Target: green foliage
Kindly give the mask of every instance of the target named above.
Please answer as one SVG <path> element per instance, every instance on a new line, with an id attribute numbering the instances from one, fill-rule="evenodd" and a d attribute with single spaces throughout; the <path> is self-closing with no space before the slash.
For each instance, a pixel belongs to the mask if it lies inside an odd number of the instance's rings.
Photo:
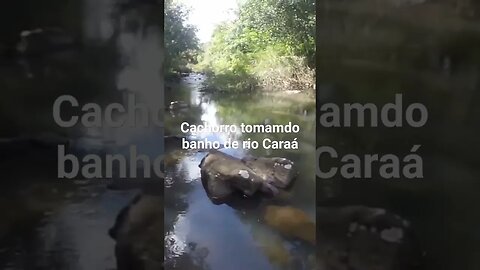
<path id="1" fill-rule="evenodd" d="M 311 0 L 300 0 L 294 1 L 280 0 L 246 0 L 240 7 L 237 20 L 219 26 L 214 32 L 212 39 L 201 58 L 198 68 L 212 74 L 217 83 L 221 83 L 220 87 L 228 89 L 235 85 L 248 89 L 252 89 L 252 84 L 271 89 L 306 89 L 312 87 L 314 78 L 312 69 L 314 65 L 315 47 L 315 2 Z M 225 84 L 225 80 L 231 82 Z"/>
<path id="2" fill-rule="evenodd" d="M 168 73 L 173 72 L 184 71 L 187 67 L 188 63 L 195 63 L 197 54 L 199 49 L 199 42 L 196 36 L 196 27 L 189 25 L 185 21 L 188 15 L 188 10 L 183 5 L 170 1 L 166 1 L 165 6 L 165 34 L 164 38 L 165 42 L 165 46 L 167 54 L 165 58 L 165 66 Z"/>
<path id="3" fill-rule="evenodd" d="M 257 63 L 254 68 L 254 74 L 261 79 L 262 86 L 268 89 L 289 89 L 293 90 L 314 89 L 315 75 L 314 69 L 308 67 L 307 58 L 293 55 L 279 53 L 279 50 L 274 47 L 270 47 L 258 54 Z"/>
<path id="4" fill-rule="evenodd" d="M 313 59 L 315 48 L 315 1 L 309 0 L 263 0 L 259 1 L 251 0 L 247 0 L 239 11 L 239 23 L 243 29 L 257 32 L 256 38 L 248 40 L 252 45 L 258 49 L 274 45 L 283 47 L 284 52 Z"/>

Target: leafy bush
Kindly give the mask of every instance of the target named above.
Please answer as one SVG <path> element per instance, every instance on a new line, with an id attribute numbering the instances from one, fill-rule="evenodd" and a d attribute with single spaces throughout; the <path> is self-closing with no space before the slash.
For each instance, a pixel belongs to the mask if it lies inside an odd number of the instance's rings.
<path id="1" fill-rule="evenodd" d="M 273 49 L 269 49 L 259 54 L 254 70 L 255 77 L 258 79 L 260 86 L 269 90 L 294 90 L 313 89 L 315 82 L 315 71 L 307 65 L 307 61 L 305 57 L 292 55 L 282 55 Z"/>
<path id="2" fill-rule="evenodd" d="M 313 89 L 314 81 L 314 70 L 310 67 L 314 66 L 315 44 L 314 40 L 315 28 L 315 10 L 314 1 L 308 0 L 287 1 L 283 0 L 246 0 L 240 8 L 237 20 L 218 26 L 214 33 L 211 41 L 206 47 L 196 68 L 212 74 L 212 83 L 217 83 L 225 90 L 239 88 L 244 90 L 259 87 L 270 89 L 294 90 Z"/>
<path id="3" fill-rule="evenodd" d="M 182 5 L 177 3 L 173 3 L 171 0 L 165 2 L 165 34 L 164 38 L 165 42 L 165 48 L 167 53 L 165 59 L 165 65 L 167 73 L 188 71 L 188 63 L 195 62 L 199 47 L 199 42 L 196 36 L 196 28 L 193 26 L 186 23 L 186 19 L 189 11 Z"/>

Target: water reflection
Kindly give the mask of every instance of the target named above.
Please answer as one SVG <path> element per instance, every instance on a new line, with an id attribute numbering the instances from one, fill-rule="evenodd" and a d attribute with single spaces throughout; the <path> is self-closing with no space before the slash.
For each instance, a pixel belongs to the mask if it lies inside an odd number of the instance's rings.
<path id="1" fill-rule="evenodd" d="M 262 222 L 264 209 L 268 204 L 292 205 L 301 209 L 314 217 L 314 193 L 313 162 L 314 148 L 312 143 L 314 139 L 314 104 L 297 96 L 283 98 L 276 96 L 222 96 L 210 95 L 202 92 L 205 76 L 198 74 L 192 74 L 182 79 L 179 85 L 172 83 L 170 90 L 166 92 L 166 101 L 181 101 L 190 103 L 189 109 L 166 118 L 166 132 L 171 135 L 186 135 L 192 139 L 206 138 L 223 142 L 228 138 L 245 141 L 248 137 L 259 140 L 267 134 L 215 133 L 183 134 L 180 129 L 180 123 L 186 121 L 191 124 L 200 123 L 212 125 L 227 124 L 239 125 L 243 122 L 247 124 L 255 124 L 264 123 L 267 118 L 273 123 L 286 124 L 289 120 L 300 124 L 303 132 L 297 135 L 302 147 L 300 151 L 286 151 L 276 150 L 270 151 L 239 149 L 223 149 L 226 153 L 239 157 L 250 154 L 269 156 L 280 156 L 292 159 L 300 166 L 301 175 L 290 191 L 275 199 L 270 200 L 258 197 L 247 199 L 240 196 L 228 204 L 216 205 L 209 199 L 201 183 L 199 166 L 200 160 L 206 155 L 205 151 L 177 150 L 171 154 L 178 160 L 167 169 L 165 197 L 166 233 L 166 265 L 174 265 L 179 269 L 191 269 L 183 267 L 182 262 L 186 258 L 195 258 L 199 255 L 190 249 L 191 243 L 203 249 L 200 263 L 195 264 L 197 269 L 310 269 L 308 257 L 313 254 L 313 247 L 294 239 L 284 237 Z M 294 136 L 290 134 L 269 134 L 276 139 Z M 304 108 L 309 108 L 310 113 L 304 114 Z"/>

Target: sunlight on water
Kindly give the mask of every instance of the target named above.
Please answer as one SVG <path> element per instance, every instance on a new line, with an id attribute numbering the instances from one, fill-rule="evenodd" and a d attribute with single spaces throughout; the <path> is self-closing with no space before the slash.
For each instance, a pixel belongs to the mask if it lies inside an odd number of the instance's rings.
<path id="1" fill-rule="evenodd" d="M 218 127 L 223 124 L 219 118 L 219 113 L 215 101 L 208 99 L 202 99 L 202 94 L 200 90 L 205 80 L 199 80 L 199 78 L 195 76 L 187 77 L 188 85 L 192 86 L 191 95 L 190 101 L 192 105 L 196 106 L 200 106 L 202 113 L 200 119 L 204 125 L 212 127 Z M 236 140 L 240 138 L 241 134 L 240 128 L 241 127 L 237 126 L 237 133 L 227 132 L 222 132 L 210 133 L 200 132 L 196 133 L 194 132 L 190 133 L 191 137 L 199 140 L 206 139 L 213 141 L 217 141 L 223 144 L 229 139 Z"/>
<path id="2" fill-rule="evenodd" d="M 201 183 L 199 163 L 207 151 L 184 150 L 175 154 L 178 161 L 173 167 L 167 170 L 165 195 L 166 207 L 166 261 L 180 269 L 192 269 L 180 265 L 186 257 L 194 261 L 195 269 L 273 269 L 309 269 L 306 265 L 292 265 L 293 261 L 298 262 L 307 261 L 306 256 L 311 251 L 308 247 L 280 236 L 263 222 L 263 211 L 265 206 L 271 203 L 267 200 L 260 202 L 245 200 L 237 206 L 223 204 L 215 205 L 208 197 Z M 228 105 L 229 99 L 215 99 L 202 91 L 204 75 L 192 74 L 183 78 L 179 89 L 175 89 L 168 101 L 190 102 L 188 109 L 173 112 L 168 120 L 176 119 L 172 130 L 187 118 L 188 122 L 214 126 L 225 124 L 234 124 L 238 126 L 241 122 L 252 124 L 251 115 L 264 121 L 265 115 L 262 110 L 271 111 L 273 107 L 281 105 L 297 105 L 288 101 L 276 102 L 267 97 L 261 97 L 250 101 L 233 99 L 235 103 Z M 285 203 L 300 206 L 306 213 L 314 213 L 313 193 L 314 179 L 305 178 L 298 181 Z M 223 142 L 229 138 L 240 141 L 251 135 L 239 133 L 235 134 L 223 133 L 209 133 L 187 134 L 192 139 L 206 138 Z M 286 122 L 281 117 L 293 118 L 302 117 L 295 110 L 288 107 L 281 116 L 268 114 L 270 119 L 275 122 Z M 251 150 L 241 149 L 222 149 L 222 151 L 239 158 L 249 154 L 258 155 L 267 155 L 263 152 L 255 153 Z M 292 156 L 300 160 L 311 154 L 309 149 L 304 149 Z M 302 171 L 314 170 L 312 164 L 300 162 Z M 284 156 L 289 154 L 277 150 L 273 156 Z M 301 125 L 307 129 L 313 122 Z M 250 134 L 254 136 L 264 136 L 261 134 Z M 226 110 L 234 113 L 226 115 Z M 270 104 L 263 108 L 262 104 Z"/>

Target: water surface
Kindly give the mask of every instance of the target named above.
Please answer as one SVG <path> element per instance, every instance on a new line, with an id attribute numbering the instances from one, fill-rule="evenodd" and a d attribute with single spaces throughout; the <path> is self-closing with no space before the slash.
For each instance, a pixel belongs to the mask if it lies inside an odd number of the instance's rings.
<path id="1" fill-rule="evenodd" d="M 206 151 L 177 150 L 170 154 L 175 156 L 176 162 L 167 169 L 165 196 L 166 234 L 166 258 L 167 266 L 175 266 L 179 269 L 189 269 L 182 265 L 185 256 L 194 258 L 195 266 L 199 269 L 312 269 L 307 265 L 313 254 L 313 247 L 295 239 L 283 236 L 263 223 L 263 212 L 267 205 L 289 205 L 307 212 L 314 221 L 315 214 L 314 146 L 315 138 L 315 113 L 313 101 L 301 94 L 279 95 L 274 93 L 266 94 L 209 94 L 203 92 L 205 76 L 200 74 L 191 74 L 183 78 L 179 84 L 173 84 L 166 93 L 166 101 L 182 101 L 190 105 L 190 107 L 172 112 L 166 119 L 166 132 L 170 135 L 180 135 L 199 140 L 206 138 L 224 143 L 228 138 L 240 141 L 251 139 L 260 141 L 267 137 L 278 140 L 291 140 L 297 138 L 300 145 L 300 150 L 266 150 L 261 147 L 257 149 L 221 149 L 226 153 L 240 158 L 249 155 L 273 157 L 277 156 L 292 159 L 298 166 L 300 173 L 291 190 L 285 192 L 275 199 L 260 199 L 244 198 L 240 203 L 232 205 L 215 205 L 210 201 L 201 183 L 199 164 L 202 158 L 206 155 Z M 213 126 L 223 124 L 237 125 L 244 124 L 286 124 L 290 121 L 301 126 L 300 134 L 264 134 L 218 133 L 182 134 L 179 124 L 185 121 L 191 124 L 207 124 Z M 280 257 L 285 253 L 290 261 L 286 262 Z"/>

